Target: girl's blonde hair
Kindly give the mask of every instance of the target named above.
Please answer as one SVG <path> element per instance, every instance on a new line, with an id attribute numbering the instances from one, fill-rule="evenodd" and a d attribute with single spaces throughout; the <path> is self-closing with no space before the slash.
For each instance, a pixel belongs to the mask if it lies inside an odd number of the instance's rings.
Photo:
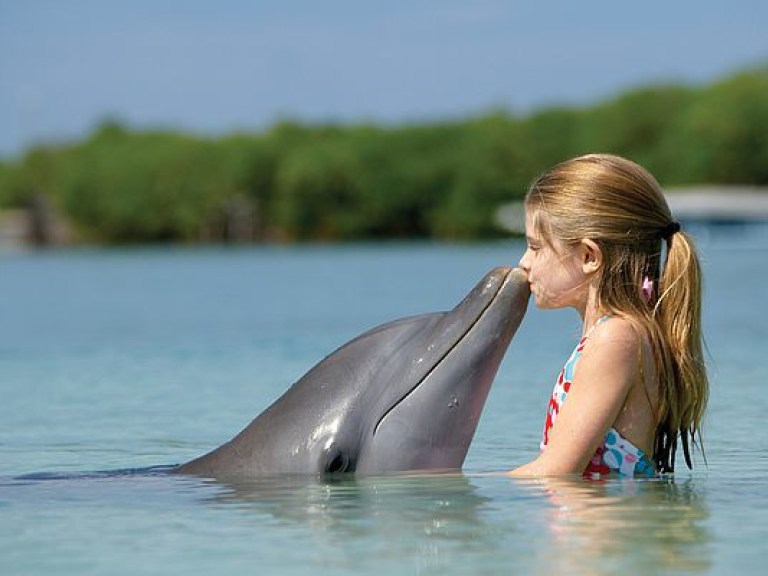
<path id="1" fill-rule="evenodd" d="M 598 279 L 598 308 L 607 313 L 623 317 L 630 321 L 649 344 L 653 355 L 656 381 L 659 387 L 654 452 L 653 458 L 659 471 L 673 471 L 678 438 L 681 442 L 686 463 L 691 468 L 690 445 L 698 445 L 703 454 L 700 428 L 708 397 L 708 382 L 704 360 L 701 326 L 701 279 L 700 266 L 693 241 L 673 219 L 667 203 L 655 178 L 641 166 L 621 157 L 604 154 L 592 154 L 565 161 L 538 177 L 528 191 L 525 202 L 538 232 L 549 245 L 556 241 L 574 246 L 584 239 L 590 239 L 600 247 L 604 258 Z M 650 280 L 657 290 L 644 296 L 643 284 Z M 663 247 L 667 251 L 662 265 Z M 642 345 L 639 364 L 642 370 Z"/>

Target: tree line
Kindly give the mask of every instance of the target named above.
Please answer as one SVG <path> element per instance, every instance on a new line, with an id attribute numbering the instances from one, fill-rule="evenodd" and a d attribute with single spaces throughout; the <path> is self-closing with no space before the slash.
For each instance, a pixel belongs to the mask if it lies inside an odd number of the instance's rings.
<path id="1" fill-rule="evenodd" d="M 0 162 L 0 207 L 26 207 L 43 200 L 66 218 L 82 241 L 107 243 L 349 240 L 395 238 L 473 239 L 499 235 L 493 215 L 500 204 L 521 199 L 530 180 L 543 170 L 573 155 L 597 151 L 621 154 L 645 165 L 665 187 L 702 184 L 768 185 L 768 66 L 745 71 L 706 86 L 694 87 L 678 84 L 655 85 L 631 90 L 609 100 L 587 107 L 551 107 L 522 115 L 500 110 L 460 120 L 393 126 L 368 124 L 324 125 L 281 122 L 260 133 L 238 133 L 210 139 L 177 132 L 132 130 L 116 122 L 104 122 L 82 142 L 34 146 L 17 160 Z"/>

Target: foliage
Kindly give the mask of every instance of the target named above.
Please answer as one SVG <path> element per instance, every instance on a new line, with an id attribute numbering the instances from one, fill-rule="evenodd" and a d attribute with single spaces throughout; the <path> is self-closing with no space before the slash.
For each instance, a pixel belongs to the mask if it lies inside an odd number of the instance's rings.
<path id="1" fill-rule="evenodd" d="M 756 185 L 768 185 L 768 68 L 741 74 L 700 91 L 678 117 L 676 122 L 661 141 L 661 149 L 668 157 L 677 159 L 667 170 L 668 179 L 674 183 L 687 184 L 701 182 L 728 184 L 733 183 Z"/>
<path id="2" fill-rule="evenodd" d="M 522 197 L 529 181 L 540 171 L 568 157 L 591 151 L 615 152 L 636 160 L 655 173 L 663 184 L 719 183 L 768 185 L 768 69 L 755 69 L 701 88 L 667 85 L 636 89 L 588 108 L 548 108 L 519 118 L 502 112 L 451 122 L 383 127 L 371 125 L 307 125 L 284 121 L 259 134 L 235 134 L 217 139 L 205 139 L 179 133 L 129 130 L 115 122 L 104 123 L 82 142 L 60 147 L 34 147 L 16 162 L 0 163 L 0 206 L 24 206 L 41 194 L 59 209 L 85 239 L 116 243 L 170 241 L 274 240 L 291 241 L 366 239 L 391 237 L 478 238 L 498 235 L 493 216 L 499 205 Z"/>
<path id="3" fill-rule="evenodd" d="M 131 134 L 110 126 L 101 129 L 87 142 L 71 151 L 69 160 L 63 170 L 60 186 L 60 203 L 65 211 L 86 234 L 97 239 L 112 242 L 138 242 L 170 240 L 188 241 L 197 239 L 209 218 L 224 200 L 234 194 L 234 177 L 222 153 L 224 149 L 211 143 L 178 135 L 161 133 Z"/>

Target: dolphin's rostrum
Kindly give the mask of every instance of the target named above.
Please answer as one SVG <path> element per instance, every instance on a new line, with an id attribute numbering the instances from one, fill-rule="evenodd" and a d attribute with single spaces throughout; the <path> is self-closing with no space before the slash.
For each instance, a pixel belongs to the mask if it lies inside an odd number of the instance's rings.
<path id="1" fill-rule="evenodd" d="M 494 377 L 506 350 L 525 313 L 529 295 L 528 279 L 521 270 L 502 267 L 491 270 L 453 310 L 401 319 L 379 326 L 349 341 L 315 366 L 234 438 L 213 451 L 178 467 L 177 472 L 220 478 L 283 475 L 312 475 L 347 472 L 367 475 L 416 470 L 450 470 L 462 467 Z"/>

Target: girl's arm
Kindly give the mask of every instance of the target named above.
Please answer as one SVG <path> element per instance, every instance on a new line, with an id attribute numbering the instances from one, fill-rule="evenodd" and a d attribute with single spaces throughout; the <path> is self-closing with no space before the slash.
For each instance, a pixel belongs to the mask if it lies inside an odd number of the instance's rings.
<path id="1" fill-rule="evenodd" d="M 609 429 L 616 421 L 632 386 L 640 380 L 640 342 L 637 334 L 628 321 L 619 317 L 614 317 L 595 328 L 589 338 L 575 369 L 572 385 L 549 434 L 548 444 L 536 459 L 509 472 L 512 476 L 539 476 L 583 473 Z"/>

